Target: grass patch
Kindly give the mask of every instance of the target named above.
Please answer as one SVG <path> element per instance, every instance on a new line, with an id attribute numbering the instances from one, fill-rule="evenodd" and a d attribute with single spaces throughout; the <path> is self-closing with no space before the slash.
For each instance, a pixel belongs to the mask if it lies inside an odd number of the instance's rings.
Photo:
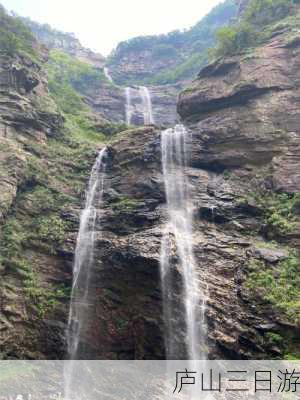
<path id="1" fill-rule="evenodd" d="M 112 205 L 112 209 L 116 212 L 127 212 L 135 210 L 139 205 L 139 202 L 136 200 L 123 196 L 118 199 L 119 200 L 114 201 Z"/>

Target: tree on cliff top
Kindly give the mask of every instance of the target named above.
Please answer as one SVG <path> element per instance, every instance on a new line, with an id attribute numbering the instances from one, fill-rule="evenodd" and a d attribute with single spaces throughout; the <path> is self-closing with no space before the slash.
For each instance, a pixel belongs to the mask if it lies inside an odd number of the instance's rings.
<path id="1" fill-rule="evenodd" d="M 34 46 L 36 42 L 31 32 L 22 22 L 19 18 L 12 17 L 6 13 L 4 7 L 0 5 L 0 53 L 6 54 L 10 56 L 18 55 L 25 55 L 37 61 L 38 57 L 36 52 Z"/>
<path id="2" fill-rule="evenodd" d="M 218 43 L 215 49 L 211 50 L 211 57 L 214 58 L 229 56 L 240 53 L 243 49 L 256 45 L 263 37 L 262 32 L 265 27 L 288 16 L 294 8 L 295 4 L 300 2 L 299 0 L 251 0 L 247 8 L 246 8 L 240 21 L 235 25 L 223 27 L 217 31 L 216 35 Z"/>

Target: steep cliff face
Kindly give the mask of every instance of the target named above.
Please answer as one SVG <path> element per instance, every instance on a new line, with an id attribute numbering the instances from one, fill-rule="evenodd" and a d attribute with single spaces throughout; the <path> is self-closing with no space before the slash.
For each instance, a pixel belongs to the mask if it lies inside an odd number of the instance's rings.
<path id="1" fill-rule="evenodd" d="M 60 80 L 66 81 L 69 87 L 64 87 L 64 93 L 73 90 L 75 96 L 80 97 L 97 120 L 96 125 L 102 126 L 110 122 L 115 123 L 124 123 L 126 120 L 126 103 L 125 88 L 118 85 L 107 78 L 104 71 L 105 59 L 100 55 L 82 46 L 79 41 L 71 34 L 61 32 L 53 29 L 47 25 L 42 25 L 27 19 L 21 19 L 31 30 L 37 39 L 47 47 L 50 51 L 48 63 L 48 72 L 50 76 L 50 92 L 54 87 L 54 96 L 59 97 L 58 102 L 64 103 L 65 100 L 63 92 L 55 93 L 56 86 L 61 86 Z M 159 125 L 167 126 L 175 123 L 177 117 L 176 108 L 177 96 L 182 85 L 181 84 L 168 85 L 154 86 L 149 89 L 152 96 L 153 113 L 155 116 L 155 122 Z M 133 98 L 133 115 L 132 124 L 144 125 L 143 114 L 142 101 L 138 88 L 132 88 Z M 63 111 L 66 106 L 62 104 Z"/>
<path id="2" fill-rule="evenodd" d="M 299 357 L 299 285 L 300 199 L 299 150 L 300 144 L 299 81 L 299 16 L 295 15 L 275 26 L 267 41 L 242 55 L 224 58 L 204 68 L 192 85 L 180 94 L 178 112 L 192 134 L 189 149 L 191 154 L 188 172 L 194 217 L 193 241 L 199 286 L 207 290 L 208 357 L 213 358 L 246 358 Z M 103 135 L 82 125 L 76 108 L 65 112 L 65 121 L 49 94 L 44 69 L 47 53 L 27 32 L 27 42 L 1 52 L 0 65 L 0 220 L 1 224 L 0 243 L 0 309 L 1 355 L 5 358 L 63 358 L 66 354 L 65 337 L 75 244 L 78 230 L 80 210 L 84 202 L 84 188 Z M 165 191 L 162 172 L 159 129 L 150 126 L 123 131 L 109 145 L 103 200 L 96 222 L 95 262 L 89 296 L 90 311 L 93 316 L 85 328 L 86 358 L 138 359 L 165 358 L 163 311 L 159 266 L 162 236 L 167 217 Z M 82 92 L 90 106 L 111 118 L 124 119 L 124 90 L 118 87 L 115 103 L 111 101 L 113 93 L 108 93 L 105 102 L 103 92 L 85 83 Z M 169 107 L 172 102 L 156 87 L 149 87 L 153 96 L 154 118 L 163 125 L 162 117 L 171 122 Z M 175 239 L 171 234 L 172 254 L 176 264 L 177 256 Z M 14 21 L 0 15 L 8 32 Z M 183 283 L 178 270 L 178 287 Z M 80 140 L 74 133 L 76 126 L 80 134 Z M 159 106 L 155 102 L 160 95 Z"/>
<path id="3" fill-rule="evenodd" d="M 76 142 L 63 125 L 63 118 L 48 92 L 46 75 L 43 66 L 47 58 L 47 52 L 35 40 L 19 21 L 6 15 L 1 9 L 0 18 L 3 36 L 15 35 L 14 48 L 5 48 L 1 41 L 0 72 L 0 208 L 0 272 L 1 276 L 0 295 L 0 304 L 1 316 L 0 321 L 1 341 L 0 350 L 2 358 L 62 358 L 65 352 L 64 339 L 65 321 L 67 317 L 72 269 L 72 248 L 74 247 L 78 228 L 78 210 L 81 203 L 81 197 L 95 152 L 95 145 Z"/>
<path id="4" fill-rule="evenodd" d="M 137 37 L 119 44 L 108 60 L 108 64 L 113 78 L 116 83 L 124 85 L 151 84 L 169 84 L 192 79 L 196 74 L 201 66 L 207 62 L 207 51 L 214 43 L 216 30 L 220 27 L 229 23 L 231 19 L 236 16 L 237 7 L 235 1 L 231 0 L 226 0 L 216 7 L 205 17 L 194 26 L 186 31 L 174 31 L 164 35 Z"/>
<path id="5" fill-rule="evenodd" d="M 297 66 L 299 62 L 299 33 L 295 24 L 291 30 L 289 20 L 281 23 L 282 28 L 267 41 L 246 54 L 220 60 L 202 70 L 197 80 L 179 96 L 178 110 L 183 120 L 192 133 L 190 168 L 188 170 L 194 209 L 193 241 L 200 287 L 207 288 L 208 357 L 213 358 L 252 358 L 297 357 L 299 353 L 299 255 L 298 250 L 300 235 L 299 202 L 300 183 L 299 178 L 299 74 Z M 103 208 L 99 220 L 95 280 L 97 303 L 88 341 L 91 345 L 91 353 L 101 358 L 151 358 L 164 357 L 162 306 L 159 271 L 161 239 L 166 216 L 165 196 L 161 169 L 160 132 L 151 127 L 127 132 L 109 146 L 109 167 L 107 171 Z M 176 259 L 176 242 L 172 237 L 174 254 Z"/>
<path id="6" fill-rule="evenodd" d="M 299 72 L 297 66 L 299 62 L 299 31 L 297 27 L 290 29 L 289 20 L 281 23 L 282 32 L 277 30 L 269 41 L 244 55 L 218 61 L 202 70 L 197 80 L 179 96 L 178 112 L 193 133 L 192 164 L 203 177 L 199 187 L 197 213 L 199 217 L 198 226 L 202 243 L 196 246 L 196 252 L 206 273 L 210 294 L 208 316 L 211 329 L 209 337 L 230 354 L 233 350 L 243 356 L 259 355 L 268 348 L 268 340 L 274 333 L 282 335 L 286 344 L 296 338 L 299 327 L 299 310 L 298 305 L 299 283 L 292 284 L 299 267 L 299 256 L 298 252 L 300 225 L 298 206 L 300 187 L 299 172 Z M 271 353 L 275 356 L 281 346 L 272 346 Z M 294 343 L 291 348 L 297 349 L 299 345 Z M 286 274 L 288 269 L 291 273 L 289 279 Z M 207 260 L 203 260 L 205 252 Z"/>

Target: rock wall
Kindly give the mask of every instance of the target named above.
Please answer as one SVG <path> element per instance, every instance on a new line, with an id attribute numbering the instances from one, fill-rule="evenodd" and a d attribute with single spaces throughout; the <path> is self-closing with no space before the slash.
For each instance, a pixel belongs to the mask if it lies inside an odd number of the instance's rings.
<path id="1" fill-rule="evenodd" d="M 277 358 L 299 353 L 299 314 L 297 310 L 297 293 L 291 302 L 287 289 L 293 290 L 298 275 L 300 228 L 298 195 L 300 191 L 299 158 L 300 133 L 299 92 L 299 33 L 282 30 L 276 32 L 268 42 L 254 49 L 252 53 L 218 61 L 203 69 L 193 84 L 179 95 L 178 113 L 191 132 L 189 178 L 194 210 L 193 239 L 199 284 L 207 291 L 208 358 Z M 0 175 L 1 261 L 0 310 L 0 350 L 4 358 L 64 358 L 66 349 L 64 339 L 68 310 L 74 252 L 80 213 L 84 200 L 84 189 L 99 146 L 73 142 L 63 127 L 63 119 L 48 94 L 46 78 L 39 64 L 29 58 L 2 56 L 0 60 Z M 160 155 L 160 129 L 153 127 L 142 127 L 123 132 L 110 144 L 103 202 L 97 221 L 95 266 L 90 298 L 92 318 L 85 331 L 87 358 L 138 359 L 165 358 L 159 265 L 162 234 L 167 215 Z M 118 95 L 109 109 L 112 93 L 108 93 L 106 102 L 87 89 L 86 96 L 92 107 L 113 110 L 110 118 L 124 118 L 122 89 L 115 89 Z M 154 111 L 169 118 L 168 99 L 152 88 Z M 275 287 L 282 288 L 283 298 L 279 299 L 273 288 L 266 285 L 275 278 Z M 46 60 L 47 54 L 40 48 L 41 60 Z M 160 96 L 160 110 L 156 111 L 156 98 Z M 172 236 L 174 256 L 176 262 L 176 246 Z M 178 287 L 182 280 L 178 272 Z"/>
<path id="2" fill-rule="evenodd" d="M 299 40 L 286 32 L 279 33 L 265 44 L 253 50 L 251 55 L 239 56 L 217 62 L 203 69 L 194 83 L 179 96 L 178 112 L 193 133 L 192 164 L 198 171 L 194 178 L 200 176 L 202 192 L 198 193 L 199 243 L 196 247 L 196 253 L 202 261 L 210 291 L 208 318 L 210 329 L 209 338 L 229 354 L 249 357 L 258 356 L 264 351 L 269 350 L 266 338 L 275 332 L 296 338 L 299 325 L 296 315 L 289 319 L 281 308 L 265 300 L 262 294 L 264 290 L 249 289 L 245 283 L 254 263 L 264 269 L 276 270 L 276 265 L 291 252 L 296 252 L 299 245 L 300 219 L 295 208 L 289 218 L 293 221 L 291 229 L 280 229 L 265 216 L 279 211 L 268 199 L 285 194 L 289 199 L 300 193 L 299 166 L 299 148 L 300 142 L 299 119 L 299 72 L 296 66 L 299 62 Z M 281 351 L 273 345 L 270 355 L 275 356 Z M 202 229 L 205 219 L 210 229 Z M 292 342 L 295 350 L 300 344 Z"/>
<path id="3" fill-rule="evenodd" d="M 90 106 L 95 113 L 103 116 L 110 121 L 117 122 L 126 122 L 126 101 L 125 88 L 107 84 L 97 88 L 93 85 L 86 85 L 84 93 L 86 99 L 86 103 Z M 151 86 L 148 87 L 151 96 L 153 116 L 155 124 L 159 126 L 173 126 L 178 118 L 176 108 L 177 98 L 181 85 L 177 85 Z M 131 123 L 138 126 L 144 125 L 144 120 L 143 115 L 144 109 L 138 87 L 131 87 L 132 120 Z"/>
<path id="4" fill-rule="evenodd" d="M 288 353 L 298 354 L 299 348 L 299 320 L 296 312 L 292 313 L 292 304 L 286 309 L 284 304 L 269 298 L 264 281 L 255 280 L 263 272 L 280 287 L 281 269 L 298 259 L 297 252 L 300 236 L 299 214 L 295 202 L 283 225 L 274 222 L 274 214 L 281 212 L 274 200 L 279 196 L 281 202 L 293 200 L 300 192 L 299 169 L 299 74 L 297 66 L 299 62 L 298 39 L 282 32 L 254 51 L 251 57 L 241 56 L 219 61 L 202 70 L 197 80 L 179 96 L 178 111 L 192 134 L 190 167 L 188 171 L 194 207 L 194 246 L 199 284 L 206 289 L 208 297 L 206 314 L 208 329 L 208 358 L 244 358 L 248 359 L 286 357 Z M 159 271 L 159 258 L 161 238 L 166 216 L 166 208 L 160 158 L 160 132 L 150 127 L 127 132 L 109 147 L 110 166 L 107 173 L 103 208 L 99 222 L 95 284 L 98 295 L 92 329 L 93 336 L 91 353 L 101 358 L 164 358 L 162 310 Z M 288 296 L 285 285 L 281 290 Z M 174 259 L 177 251 L 174 242 Z"/>
<path id="5" fill-rule="evenodd" d="M 23 359 L 63 358 L 65 354 L 64 340 L 72 273 L 72 261 L 78 227 L 78 215 L 84 189 L 96 151 L 94 146 L 75 144 L 66 135 L 62 116 L 48 93 L 47 79 L 42 67 L 47 58 L 47 52 L 33 39 L 32 44 L 39 59 L 39 63 L 28 56 L 16 54 L 12 56 L 1 54 L 0 61 L 0 222 L 0 276 L 0 350 L 2 358 Z"/>

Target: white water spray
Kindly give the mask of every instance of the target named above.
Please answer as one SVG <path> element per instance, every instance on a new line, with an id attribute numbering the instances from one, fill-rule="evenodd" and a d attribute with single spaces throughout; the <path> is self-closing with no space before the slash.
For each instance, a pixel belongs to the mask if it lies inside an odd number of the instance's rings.
<path id="1" fill-rule="evenodd" d="M 152 104 L 150 92 L 148 88 L 144 86 L 140 86 L 139 89 L 139 91 L 142 101 L 143 108 L 144 124 L 145 125 L 153 124 L 154 122 L 152 108 Z"/>
<path id="2" fill-rule="evenodd" d="M 175 128 L 167 129 L 161 133 L 161 143 L 163 174 L 165 187 L 169 220 L 165 230 L 161 248 L 161 273 L 164 302 L 164 309 L 165 319 L 168 331 L 166 338 L 167 358 L 177 358 L 175 338 L 178 332 L 170 332 L 176 312 L 172 303 L 173 290 L 171 277 L 174 272 L 174 255 L 171 242 L 175 242 L 178 261 L 177 265 L 183 282 L 183 293 L 178 296 L 184 299 L 185 331 L 183 336 L 186 340 L 186 352 L 189 359 L 194 360 L 205 359 L 205 324 L 204 320 L 205 304 L 205 298 L 197 281 L 196 266 L 193 251 L 192 224 L 192 216 L 186 172 L 187 154 L 187 143 L 188 133 L 183 125 L 176 125 Z"/>
<path id="3" fill-rule="evenodd" d="M 105 77 L 112 83 L 113 83 L 113 79 L 109 72 L 108 68 L 106 67 L 104 67 L 103 70 Z"/>
<path id="4" fill-rule="evenodd" d="M 130 87 L 126 87 L 125 90 L 125 96 L 126 100 L 125 107 L 126 120 L 126 124 L 129 125 L 131 124 L 132 113 L 131 96 L 131 89 Z"/>
<path id="5" fill-rule="evenodd" d="M 74 369 L 74 364 L 72 360 L 84 359 L 84 350 L 81 349 L 84 330 L 89 317 L 89 307 L 88 298 L 90 287 L 90 277 L 94 262 L 95 226 L 98 213 L 102 201 L 105 171 L 107 149 L 103 148 L 99 153 L 91 172 L 86 197 L 85 207 L 81 214 L 80 223 L 75 252 L 75 258 L 73 270 L 73 281 L 69 315 L 67 332 L 66 336 L 67 340 L 69 361 L 68 362 L 68 367 L 65 371 L 65 395 L 68 400 L 71 386 Z"/>

